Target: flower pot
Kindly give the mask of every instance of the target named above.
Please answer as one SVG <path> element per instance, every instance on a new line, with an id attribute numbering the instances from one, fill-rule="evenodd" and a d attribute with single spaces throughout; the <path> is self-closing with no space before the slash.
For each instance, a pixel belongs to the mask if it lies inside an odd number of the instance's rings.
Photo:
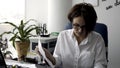
<path id="1" fill-rule="evenodd" d="M 25 61 L 26 56 L 28 51 L 29 45 L 31 43 L 27 42 L 16 41 L 15 43 L 15 47 L 18 55 L 18 61 Z"/>

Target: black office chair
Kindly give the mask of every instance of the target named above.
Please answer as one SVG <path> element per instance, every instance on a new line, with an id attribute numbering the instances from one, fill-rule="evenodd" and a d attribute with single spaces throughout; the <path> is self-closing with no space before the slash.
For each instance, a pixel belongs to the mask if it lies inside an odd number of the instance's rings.
<path id="1" fill-rule="evenodd" d="M 99 33 L 100 33 L 104 40 L 106 49 L 106 56 L 108 62 L 108 32 L 107 25 L 106 25 L 102 23 L 96 23 L 94 30 L 95 31 Z M 67 26 L 66 24 L 65 29 L 72 29 L 72 23 L 67 23 Z"/>

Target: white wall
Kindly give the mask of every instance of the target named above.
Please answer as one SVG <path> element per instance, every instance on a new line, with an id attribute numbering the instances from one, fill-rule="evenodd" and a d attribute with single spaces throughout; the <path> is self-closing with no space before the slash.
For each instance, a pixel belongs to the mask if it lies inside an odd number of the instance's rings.
<path id="1" fill-rule="evenodd" d="M 46 23 L 48 22 L 48 0 L 26 0 L 26 5 L 25 9 L 26 13 L 25 11 L 26 20 L 31 19 L 35 19 L 39 21 L 39 22 Z"/>
<path id="2" fill-rule="evenodd" d="M 120 66 L 120 57 L 119 59 L 120 55 L 120 36 L 119 38 L 120 32 L 119 28 L 120 26 L 120 5 L 116 6 L 118 7 L 114 6 L 114 4 L 116 1 L 114 0 L 107 0 L 105 1 L 99 0 L 99 6 L 97 7 L 95 7 L 95 9 L 98 15 L 98 22 L 105 23 L 108 27 L 108 40 L 109 38 L 108 43 L 109 41 L 108 46 L 108 54 L 109 52 L 108 57 L 109 59 L 108 68 L 119 68 Z M 106 10 L 107 5 L 108 6 L 111 5 L 114 7 L 110 8 L 112 9 Z M 72 3 L 75 4 L 79 2 L 80 1 L 76 0 L 76 1 Z M 120 1 L 120 0 L 117 0 L 119 1 Z"/>
<path id="3" fill-rule="evenodd" d="M 25 15 L 26 13 L 25 17 L 26 15 L 26 20 L 31 19 L 35 19 L 43 23 L 47 23 L 47 27 L 49 28 L 47 28 L 49 33 L 54 32 L 58 32 L 63 30 L 65 25 L 68 21 L 67 18 L 67 14 L 72 5 L 72 0 L 26 0 L 26 7 L 25 11 L 26 9 Z"/>
<path id="4" fill-rule="evenodd" d="M 48 31 L 51 32 L 58 32 L 64 30 L 64 27 L 66 23 L 68 23 L 67 15 L 69 10 L 70 10 L 70 9 L 72 5 L 72 0 L 48 0 Z"/>
<path id="5" fill-rule="evenodd" d="M 108 39 L 109 37 L 109 46 L 108 44 L 109 50 L 108 49 L 109 53 L 108 55 L 109 57 L 109 63 L 108 68 L 119 68 L 120 66 L 120 36 L 119 38 L 120 33 L 119 26 L 120 28 L 119 24 L 120 26 L 120 12 L 119 14 L 120 10 L 120 5 L 116 6 L 118 7 L 114 6 L 114 3 L 117 1 L 113 0 L 108 0 L 104 2 L 100 1 L 100 6 L 95 8 L 98 14 L 98 21 L 103 23 L 107 24 L 108 28 L 108 32 L 109 36 Z M 114 7 L 108 10 L 106 10 L 106 7 L 110 5 L 111 5 Z"/>
<path id="6" fill-rule="evenodd" d="M 72 0 L 72 5 L 76 5 L 75 4 L 83 2 L 83 0 Z"/>

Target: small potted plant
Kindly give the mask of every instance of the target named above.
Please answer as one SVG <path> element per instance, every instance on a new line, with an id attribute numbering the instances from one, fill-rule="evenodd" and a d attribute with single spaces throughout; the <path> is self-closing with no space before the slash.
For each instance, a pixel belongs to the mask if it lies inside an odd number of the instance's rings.
<path id="1" fill-rule="evenodd" d="M 18 26 L 11 22 L 4 22 L 4 24 L 11 24 L 9 25 L 13 26 L 13 30 L 11 31 L 5 32 L 0 35 L 1 38 L 4 34 L 13 34 L 13 35 L 10 39 L 11 42 L 12 40 L 13 44 L 13 45 L 17 51 L 18 57 L 18 61 L 24 61 L 25 57 L 26 57 L 30 42 L 30 39 L 28 38 L 35 36 L 39 33 L 40 33 L 40 29 L 39 26 L 32 24 L 34 25 L 29 25 L 27 24 L 31 21 L 38 22 L 36 20 L 32 19 L 29 20 L 25 22 L 22 20 L 21 21 L 19 25 Z M 36 31 L 36 34 L 35 35 L 31 34 L 32 31 Z"/>

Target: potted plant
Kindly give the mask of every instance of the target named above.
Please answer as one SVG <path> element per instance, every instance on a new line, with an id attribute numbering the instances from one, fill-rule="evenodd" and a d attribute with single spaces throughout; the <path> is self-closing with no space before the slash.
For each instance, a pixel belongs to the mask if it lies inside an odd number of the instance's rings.
<path id="1" fill-rule="evenodd" d="M 10 39 L 10 41 L 14 42 L 13 43 L 13 45 L 17 51 L 18 55 L 18 61 L 24 60 L 27 54 L 28 48 L 29 48 L 30 40 L 29 38 L 33 36 L 35 36 L 40 32 L 40 28 L 36 25 L 29 25 L 27 24 L 31 21 L 38 22 L 36 20 L 32 19 L 29 20 L 25 22 L 22 20 L 21 21 L 19 25 L 18 26 L 11 22 L 3 22 L 6 24 L 11 24 L 9 25 L 13 26 L 13 30 L 11 31 L 5 32 L 0 35 L 1 38 L 4 34 L 13 34 L 13 35 Z M 34 35 L 30 33 L 34 30 L 36 31 L 36 34 Z"/>

